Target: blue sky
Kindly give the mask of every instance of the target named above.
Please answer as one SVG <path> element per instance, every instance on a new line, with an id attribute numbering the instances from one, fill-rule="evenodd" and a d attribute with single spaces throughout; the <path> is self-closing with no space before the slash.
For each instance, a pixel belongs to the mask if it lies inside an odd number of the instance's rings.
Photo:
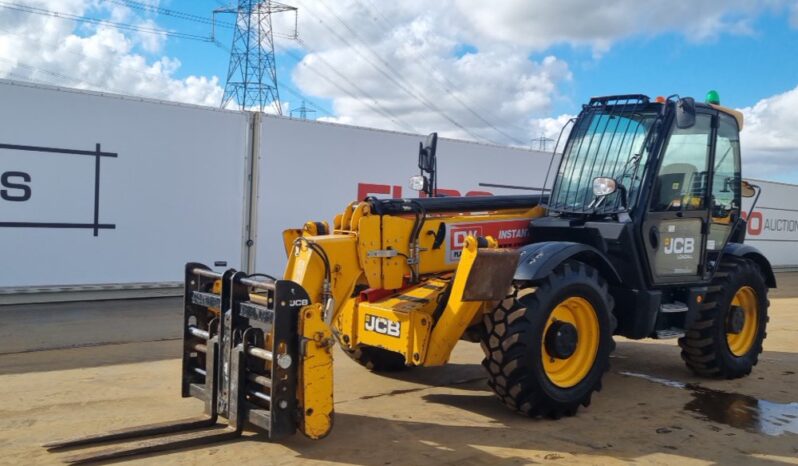
<path id="1" fill-rule="evenodd" d="M 554 102 L 551 115 L 578 112 L 579 106 L 592 96 L 619 93 L 644 93 L 652 96 L 675 93 L 703 98 L 708 89 L 718 89 L 725 106 L 742 107 L 753 105 L 760 99 L 792 89 L 798 84 L 798 29 L 790 27 L 788 17 L 768 11 L 757 18 L 752 26 L 755 32 L 749 35 L 731 35 L 709 40 L 694 41 L 679 33 L 668 33 L 649 38 L 632 38 L 621 41 L 597 58 L 589 46 L 557 45 L 529 55 L 534 60 L 553 54 L 569 63 L 574 80 L 560 89 L 563 95 Z M 175 75 L 182 78 L 192 75 L 214 75 L 224 79 L 228 66 L 228 52 L 210 44 L 180 39 L 169 39 L 163 54 L 181 59 L 182 66 Z M 207 16 L 225 2 L 214 0 L 180 1 L 162 2 L 165 7 Z M 159 16 L 157 22 L 165 28 L 203 35 L 211 33 L 205 25 Z M 277 56 L 278 76 L 294 88 L 298 87 L 291 77 L 297 60 L 283 52 Z M 229 48 L 232 40 L 231 30 L 219 28 L 217 32 L 218 40 Z M 329 99 L 307 96 L 309 100 L 332 112 Z M 460 54 L 478 51 L 474 45 L 462 42 L 455 53 Z M 232 22 L 232 15 L 219 15 L 221 21 Z"/>
<path id="2" fill-rule="evenodd" d="M 763 98 L 792 89 L 798 84 L 798 30 L 791 28 L 783 15 L 764 14 L 753 26 L 757 32 L 749 36 L 729 36 L 702 42 L 689 41 L 683 34 L 670 33 L 647 39 L 632 39 L 621 41 L 600 58 L 594 59 L 590 50 L 575 50 L 568 46 L 559 46 L 550 51 L 571 63 L 574 79 L 570 95 L 576 103 L 583 102 L 593 95 L 640 92 L 653 96 L 674 93 L 702 98 L 709 89 L 717 89 L 725 106 L 742 107 L 751 105 Z M 570 103 L 562 103 L 561 112 L 575 112 L 575 107 L 567 108 Z"/>

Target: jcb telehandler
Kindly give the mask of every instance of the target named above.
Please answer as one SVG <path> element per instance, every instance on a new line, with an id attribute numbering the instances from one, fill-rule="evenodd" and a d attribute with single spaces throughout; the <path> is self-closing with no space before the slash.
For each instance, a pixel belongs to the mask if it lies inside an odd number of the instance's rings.
<path id="1" fill-rule="evenodd" d="M 587 407 L 607 370 L 614 334 L 630 338 L 678 338 L 684 361 L 695 374 L 725 378 L 745 377 L 758 361 L 768 320 L 768 289 L 777 286 L 771 266 L 761 253 L 743 242 L 746 231 L 740 196 L 754 196 L 759 189 L 741 179 L 739 136 L 743 115 L 720 105 L 713 94 L 706 104 L 675 96 L 653 100 L 640 94 L 592 98 L 575 120 L 562 153 L 553 186 L 548 195 L 462 197 L 435 197 L 435 135 L 420 147 L 419 166 L 423 173 L 412 182 L 425 195 L 415 199 L 363 199 L 348 205 L 329 227 L 326 222 L 307 222 L 303 228 L 283 232 L 288 263 L 282 278 L 229 270 L 221 275 L 196 262 L 186 265 L 182 393 L 205 401 L 205 418 L 120 431 L 49 445 L 55 449 L 214 426 L 220 416 L 228 420 L 227 429 L 198 430 L 67 459 L 74 462 L 106 459 L 219 440 L 239 435 L 245 424 L 263 429 L 272 441 L 299 431 L 313 439 L 327 436 L 333 424 L 333 345 L 373 372 L 446 364 L 458 340 L 481 342 L 489 385 L 504 405 L 525 415 L 555 418 L 573 415 L 580 405 Z"/>

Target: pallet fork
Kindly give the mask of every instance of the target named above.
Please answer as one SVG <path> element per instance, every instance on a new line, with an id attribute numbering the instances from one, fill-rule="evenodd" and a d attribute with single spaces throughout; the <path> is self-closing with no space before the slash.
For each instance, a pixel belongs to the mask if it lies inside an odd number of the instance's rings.
<path id="1" fill-rule="evenodd" d="M 310 307 L 307 292 L 299 285 L 287 280 L 259 281 L 232 269 L 220 275 L 199 263 L 188 263 L 185 271 L 182 372 L 182 396 L 197 398 L 205 402 L 204 417 L 140 426 L 43 445 L 52 452 L 143 438 L 135 444 L 78 454 L 64 458 L 65 463 L 83 464 L 194 446 L 233 439 L 241 435 L 246 424 L 265 431 L 268 440 L 278 440 L 294 433 L 304 419 L 298 407 L 297 393 L 300 361 L 300 343 L 306 345 L 300 334 L 299 311 Z M 218 422 L 220 417 L 228 419 L 226 424 Z"/>

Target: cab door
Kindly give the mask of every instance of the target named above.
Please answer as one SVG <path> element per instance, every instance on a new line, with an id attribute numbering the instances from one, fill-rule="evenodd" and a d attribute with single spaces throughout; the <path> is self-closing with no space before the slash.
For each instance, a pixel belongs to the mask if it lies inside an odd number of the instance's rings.
<path id="1" fill-rule="evenodd" d="M 648 208 L 642 231 L 651 276 L 654 284 L 702 281 L 705 271 L 707 236 L 709 229 L 709 185 L 711 181 L 710 164 L 712 156 L 714 136 L 713 125 L 713 115 L 698 110 L 694 126 L 680 130 L 675 123 L 663 149 L 660 163 L 653 181 Z"/>
<path id="2" fill-rule="evenodd" d="M 736 221 L 741 216 L 741 185 L 739 128 L 736 118 L 719 111 L 718 118 L 717 133 L 714 150 L 712 181 L 712 188 L 710 194 L 710 217 L 709 234 L 707 240 L 707 254 L 710 259 L 714 259 L 724 247 L 729 240 Z"/>

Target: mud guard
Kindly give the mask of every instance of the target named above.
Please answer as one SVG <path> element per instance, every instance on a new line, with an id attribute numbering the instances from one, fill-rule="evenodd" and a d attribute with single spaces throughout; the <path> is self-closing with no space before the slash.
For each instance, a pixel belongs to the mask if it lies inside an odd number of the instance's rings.
<path id="1" fill-rule="evenodd" d="M 764 276 L 766 285 L 770 288 L 776 288 L 777 286 L 774 272 L 770 263 L 766 257 L 756 248 L 750 245 L 742 243 L 728 243 L 723 250 L 723 254 L 726 254 L 751 260 L 758 265 Z"/>
<path id="2" fill-rule="evenodd" d="M 573 242 L 547 241 L 528 245 L 520 249 L 520 261 L 513 280 L 522 281 L 537 281 L 551 273 L 557 266 L 570 259 L 579 260 L 591 265 L 599 270 L 607 281 L 613 284 L 621 283 L 620 275 L 604 254 L 592 246 Z"/>
<path id="3" fill-rule="evenodd" d="M 510 290 L 512 279 L 512 272 L 516 267 L 519 256 L 516 250 L 500 250 L 496 241 L 491 238 L 476 238 L 469 235 L 466 240 L 445 309 L 436 323 L 429 340 L 428 349 L 424 359 L 424 366 L 438 366 L 447 363 L 452 350 L 485 302 L 496 301 L 506 298 Z"/>

